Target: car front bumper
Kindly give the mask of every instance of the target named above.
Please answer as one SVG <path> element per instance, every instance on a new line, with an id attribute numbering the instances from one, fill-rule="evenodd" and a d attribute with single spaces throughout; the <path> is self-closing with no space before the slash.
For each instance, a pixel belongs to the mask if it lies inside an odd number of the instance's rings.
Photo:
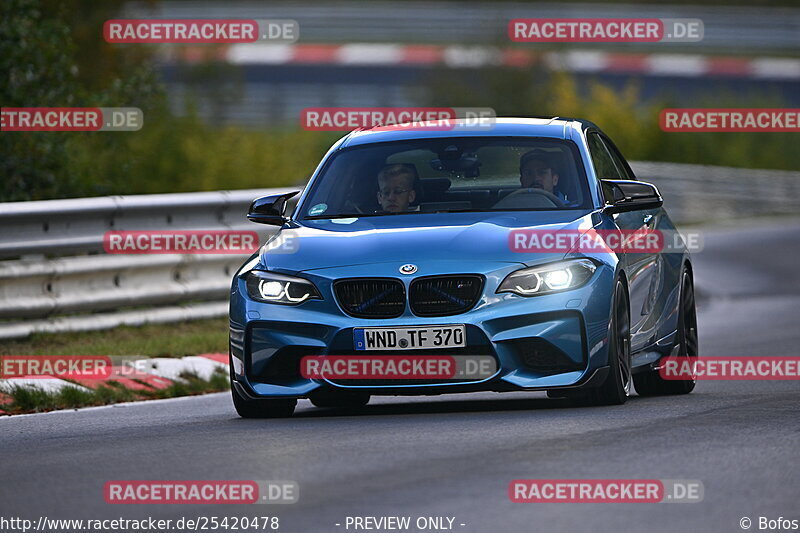
<path id="1" fill-rule="evenodd" d="M 321 387 L 336 387 L 367 392 L 373 395 L 417 395 L 485 391 L 520 391 L 566 389 L 597 386 L 604 380 L 607 370 L 608 329 L 614 273 L 609 265 L 600 265 L 587 285 L 565 292 L 526 298 L 507 293 L 495 294 L 496 288 L 504 277 L 521 266 L 510 265 L 487 274 L 482 298 L 472 310 L 456 315 L 432 318 L 415 316 L 408 310 L 400 317 L 389 319 L 360 319 L 346 315 L 336 303 L 332 290 L 333 277 L 325 273 L 306 273 L 303 277 L 313 280 L 323 295 L 323 300 L 310 300 L 298 306 L 287 306 L 257 302 L 248 297 L 242 278 L 235 278 L 231 292 L 230 345 L 234 385 L 243 396 L 253 398 L 305 398 Z M 410 355 L 490 355 L 495 358 L 497 371 L 490 377 L 478 380 L 380 381 L 309 379 L 300 375 L 300 358 L 309 355 L 402 355 L 398 352 L 356 352 L 353 345 L 353 329 L 368 327 L 434 326 L 463 323 L 466 328 L 466 348 L 404 352 Z"/>

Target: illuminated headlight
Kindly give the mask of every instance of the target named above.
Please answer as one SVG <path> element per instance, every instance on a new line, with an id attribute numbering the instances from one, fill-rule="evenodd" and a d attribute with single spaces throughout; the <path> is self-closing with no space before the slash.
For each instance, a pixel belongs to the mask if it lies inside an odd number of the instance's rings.
<path id="1" fill-rule="evenodd" d="M 323 299 L 316 288 L 309 280 L 264 271 L 252 270 L 246 276 L 246 285 L 248 294 L 252 299 L 263 302 L 291 305 L 296 305 L 311 299 Z"/>
<path id="2" fill-rule="evenodd" d="M 531 296 L 552 293 L 576 288 L 582 286 L 589 280 L 596 269 L 596 265 L 588 259 L 579 259 L 521 269 L 508 275 L 498 288 L 496 293 L 510 292 L 522 296 Z"/>

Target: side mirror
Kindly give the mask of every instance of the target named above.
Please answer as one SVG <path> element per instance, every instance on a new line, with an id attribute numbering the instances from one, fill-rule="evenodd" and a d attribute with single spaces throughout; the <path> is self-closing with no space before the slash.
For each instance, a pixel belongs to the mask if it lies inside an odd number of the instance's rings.
<path id="1" fill-rule="evenodd" d="M 287 201 L 301 191 L 292 191 L 292 192 L 262 197 L 253 201 L 249 208 L 247 215 L 247 219 L 253 222 L 281 226 L 288 220 L 284 215 Z"/>
<path id="2" fill-rule="evenodd" d="M 658 190 L 655 185 L 646 182 L 623 180 L 604 180 L 600 181 L 607 197 L 609 192 L 613 195 L 613 202 L 606 204 L 605 211 L 610 214 L 640 210 L 655 209 L 663 206 L 663 200 Z"/>

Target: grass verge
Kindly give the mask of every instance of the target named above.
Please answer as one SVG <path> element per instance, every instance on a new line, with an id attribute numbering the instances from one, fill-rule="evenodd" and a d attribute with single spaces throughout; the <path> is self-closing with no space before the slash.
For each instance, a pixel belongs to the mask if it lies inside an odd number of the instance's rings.
<path id="1" fill-rule="evenodd" d="M 48 392 L 36 387 L 14 386 L 5 391 L 11 401 L 0 406 L 8 414 L 20 414 L 103 405 L 142 400 L 160 399 L 196 395 L 229 390 L 229 379 L 226 370 L 218 369 L 206 380 L 192 373 L 181 374 L 181 381 L 176 381 L 165 389 L 153 389 L 131 390 L 117 383 L 110 382 L 92 390 L 81 389 L 73 387 L 65 387 L 56 392 Z"/>
<path id="2" fill-rule="evenodd" d="M 179 357 L 204 353 L 228 353 L 228 320 L 226 316 L 221 318 L 166 324 L 151 324 L 140 326 L 123 326 L 108 330 L 51 334 L 35 334 L 26 339 L 4 342 L 0 348 L 0 355 L 140 355 L 150 357 Z"/>
<path id="3" fill-rule="evenodd" d="M 0 348 L 0 355 L 89 355 L 112 356 L 178 357 L 207 353 L 228 353 L 228 318 L 213 319 L 167 324 L 151 324 L 140 326 L 123 326 L 108 330 L 51 334 L 37 334 L 25 339 L 4 342 Z M 91 390 L 80 388 L 66 387 L 57 392 L 48 392 L 36 387 L 10 386 L 0 396 L 0 409 L 8 414 L 19 414 L 104 405 L 140 400 L 169 398 L 229 390 L 227 371 L 219 370 L 207 380 L 190 373 L 181 375 L 182 381 L 176 381 L 167 388 L 159 389 L 149 387 L 133 390 L 115 382 L 109 382 Z"/>

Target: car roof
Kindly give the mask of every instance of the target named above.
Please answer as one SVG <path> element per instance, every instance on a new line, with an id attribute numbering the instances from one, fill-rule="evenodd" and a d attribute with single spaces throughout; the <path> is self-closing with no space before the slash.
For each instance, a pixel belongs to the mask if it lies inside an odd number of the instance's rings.
<path id="1" fill-rule="evenodd" d="M 434 127 L 435 122 L 409 124 L 406 128 L 403 124 L 387 128 L 380 127 L 360 129 L 352 132 L 342 139 L 339 148 L 343 148 L 373 143 L 386 142 L 431 138 L 464 136 L 481 137 L 509 136 L 542 137 L 565 139 L 569 138 L 568 130 L 572 129 L 580 131 L 595 126 L 590 122 L 584 120 L 561 117 L 497 117 L 492 127 L 469 127 L 469 123 L 464 119 L 455 119 L 454 127 L 441 130 L 432 128 L 428 129 L 424 125 L 429 124 Z"/>

